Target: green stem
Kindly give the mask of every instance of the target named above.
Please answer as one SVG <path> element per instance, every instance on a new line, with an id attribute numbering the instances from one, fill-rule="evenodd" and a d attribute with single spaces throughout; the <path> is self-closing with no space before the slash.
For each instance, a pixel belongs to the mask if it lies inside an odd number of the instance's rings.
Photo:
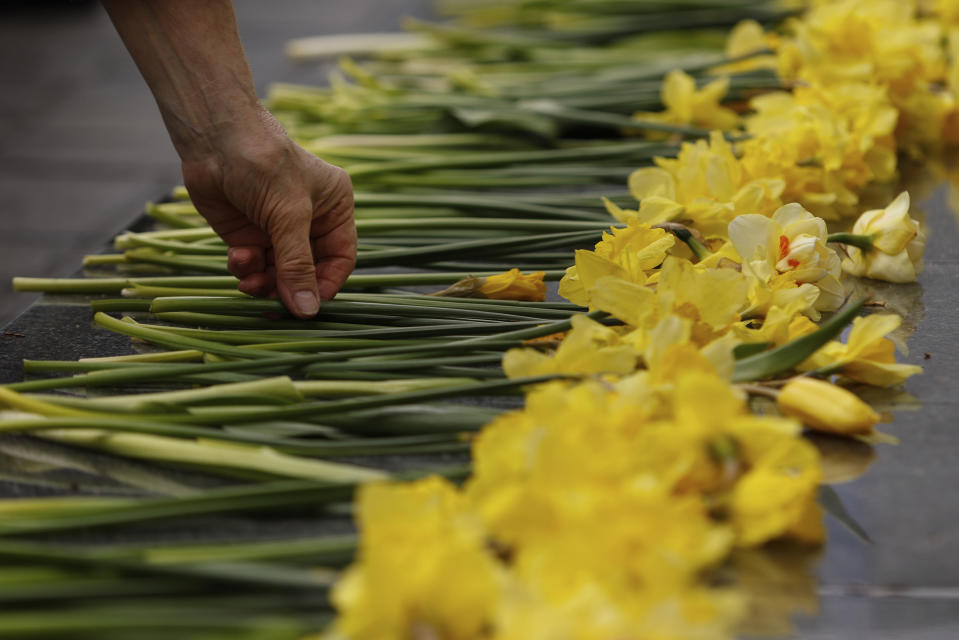
<path id="1" fill-rule="evenodd" d="M 415 248 L 386 250 L 371 252 L 359 255 L 357 261 L 358 267 L 369 267 L 396 264 L 408 264 L 411 259 L 426 262 L 476 255 L 501 257 L 505 255 L 512 255 L 514 251 L 521 250 L 519 257 L 528 252 L 546 249 L 572 247 L 586 242 L 599 240 L 600 230 L 590 230 L 516 237 L 505 239 L 498 239 L 494 242 L 487 238 L 448 243 Z"/>
<path id="2" fill-rule="evenodd" d="M 840 233 L 833 233 L 828 236 L 828 242 L 833 243 L 840 243 L 854 246 L 866 252 L 870 251 L 874 247 L 873 236 L 864 234 Z"/>
<path id="3" fill-rule="evenodd" d="M 226 256 L 191 256 L 167 255 L 148 248 L 139 248 L 125 251 L 123 255 L 123 262 L 140 262 L 186 270 L 222 274 L 228 274 L 226 263 Z"/>
<path id="4" fill-rule="evenodd" d="M 366 220 L 359 220 L 355 223 L 360 234 L 380 231 L 428 229 L 466 229 L 528 231 L 548 230 L 553 231 L 574 231 L 605 230 L 611 227 L 610 223 L 599 221 L 552 220 L 501 218 L 424 218 L 413 220 L 376 219 Z"/>
<path id="5" fill-rule="evenodd" d="M 357 178 L 384 173 L 458 167 L 465 168 L 497 166 L 537 162 L 562 162 L 568 160 L 579 162 L 589 159 L 608 160 L 614 158 L 629 158 L 633 160 L 658 156 L 674 156 L 678 147 L 672 145 L 644 142 L 625 142 L 616 144 L 598 145 L 573 149 L 557 149 L 526 151 L 495 152 L 482 151 L 463 154 L 455 158 L 446 156 L 433 158 L 426 158 L 358 164 L 347 167 L 351 177 Z"/>
<path id="6" fill-rule="evenodd" d="M 508 307 L 508 312 L 492 311 L 490 306 L 444 304 L 443 300 L 424 301 L 414 300 L 399 302 L 394 298 L 384 302 L 372 302 L 377 298 L 364 296 L 353 302 L 348 295 L 343 298 L 322 303 L 317 319 L 328 315 L 355 314 L 389 317 L 427 317 L 432 320 L 445 319 L 464 321 L 488 321 L 505 322 L 543 318 L 568 317 L 570 313 L 562 311 L 556 312 L 540 308 L 530 308 L 527 315 L 521 307 Z M 149 310 L 156 313 L 188 311 L 206 313 L 259 315 L 270 314 L 289 315 L 282 302 L 270 299 L 242 299 L 219 297 L 163 297 L 153 299 Z"/>
<path id="7" fill-rule="evenodd" d="M 173 518 L 236 512 L 256 511 L 308 505 L 315 507 L 350 500 L 357 486 L 357 482 L 341 482 L 323 483 L 306 480 L 284 480 L 211 489 L 190 495 L 173 498 L 150 498 L 133 503 L 75 515 L 19 521 L 15 524 L 0 522 L 0 535 L 18 534 L 23 535 L 83 528 L 145 522 Z M 466 469 L 456 468 L 447 470 L 437 469 L 397 474 L 396 479 L 413 479 L 430 473 L 459 478 L 466 476 Z"/>
<path id="8" fill-rule="evenodd" d="M 318 337 L 348 336 L 353 337 L 420 337 L 483 334 L 501 331 L 505 326 L 514 328 L 534 326 L 540 322 L 536 320 L 505 322 L 468 322 L 430 326 L 385 327 L 381 325 L 369 325 L 297 320 L 279 320 L 260 317 L 185 312 L 156 313 L 157 320 L 204 326 L 214 326 L 268 330 L 304 331 L 309 330 Z"/>
<path id="9" fill-rule="evenodd" d="M 669 222 L 654 225 L 671 233 L 686 244 L 699 261 L 711 256 L 712 252 L 695 237 L 688 227 L 679 223 Z"/>
<path id="10" fill-rule="evenodd" d="M 155 276 L 151 277 L 110 278 L 45 278 L 15 277 L 12 281 L 14 290 L 20 292 L 67 293 L 84 294 L 119 294 L 123 289 L 133 287 L 166 287 L 188 289 L 216 289 L 219 295 L 234 295 L 238 280 L 232 276 Z M 423 285 L 439 285 L 450 284 L 470 276 L 480 277 L 494 275 L 500 271 L 471 272 L 462 271 L 446 273 L 366 274 L 350 274 L 343 289 Z M 546 271 L 545 280 L 552 281 L 561 279 L 565 272 L 561 270 Z"/>
<path id="11" fill-rule="evenodd" d="M 143 419 L 91 414 L 91 417 L 56 416 L 0 420 L 0 433 L 36 433 L 42 437 L 87 447 L 100 448 L 130 457 L 186 463 L 199 463 L 209 466 L 256 470 L 277 476 L 320 480 L 380 479 L 385 475 L 372 469 L 312 459 L 348 456 L 396 455 L 456 451 L 464 449 L 467 445 L 454 434 L 434 434 L 313 442 L 289 438 L 270 438 L 237 431 L 229 431 Z M 224 411 L 222 407 L 197 407 L 195 415 L 208 416 Z M 250 411 L 263 411 L 263 407 L 250 407 Z M 198 443 L 184 439 L 198 438 Z"/>

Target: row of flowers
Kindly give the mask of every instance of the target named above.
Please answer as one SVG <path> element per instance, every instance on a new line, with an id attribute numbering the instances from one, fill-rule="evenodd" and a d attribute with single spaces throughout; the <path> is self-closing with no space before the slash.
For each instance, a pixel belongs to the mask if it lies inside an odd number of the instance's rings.
<path id="1" fill-rule="evenodd" d="M 745 104 L 721 105 L 727 84 L 722 78 L 700 89 L 680 71 L 667 75 L 663 88 L 665 111 L 636 117 L 720 130 L 631 175 L 628 185 L 640 204 L 634 211 L 607 204 L 619 223 L 591 250 L 580 250 L 559 287 L 563 297 L 620 321 L 612 327 L 587 315 L 574 317 L 570 332 L 507 353 L 502 364 L 508 377 L 563 373 L 576 379 L 544 383 L 529 390 L 524 409 L 503 415 L 483 429 L 473 444 L 473 475 L 461 489 L 442 479 L 366 485 L 358 495 L 357 510 L 362 537 L 360 555 L 332 594 L 340 615 L 332 635 L 349 638 L 522 638 L 717 639 L 731 637 L 745 606 L 740 595 L 707 579 L 734 551 L 784 538 L 815 545 L 824 539 L 823 514 L 816 498 L 823 474 L 817 449 L 803 436 L 803 427 L 867 438 L 880 416 L 840 383 L 893 387 L 922 368 L 896 362 L 891 334 L 902 318 L 881 312 L 856 319 L 844 342 L 832 341 L 797 366 L 796 376 L 768 383 L 736 384 L 736 355 L 744 347 L 777 347 L 815 331 L 822 313 L 838 310 L 846 298 L 843 274 L 900 282 L 912 282 L 921 270 L 925 236 L 909 212 L 909 195 L 903 192 L 886 207 L 861 213 L 848 232 L 829 235 L 826 223 L 859 211 L 864 187 L 896 177 L 898 153 L 918 153 L 957 136 L 956 68 L 950 57 L 959 42 L 959 3 L 944 2 L 937 8 L 896 1 L 841 0 L 817 3 L 775 35 L 752 23 L 740 24 L 731 34 L 728 51 L 732 58 L 762 50 L 717 72 L 773 68 L 792 91 L 761 94 Z M 510 285 L 539 294 L 542 288 L 514 273 L 485 284 L 483 295 L 509 296 Z M 760 415 L 750 403 L 750 394 L 775 398 L 779 411 Z"/>

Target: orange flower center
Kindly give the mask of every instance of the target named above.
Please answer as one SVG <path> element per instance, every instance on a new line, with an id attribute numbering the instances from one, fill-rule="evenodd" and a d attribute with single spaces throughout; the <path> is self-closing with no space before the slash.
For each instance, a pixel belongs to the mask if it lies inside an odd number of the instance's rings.
<path id="1" fill-rule="evenodd" d="M 786 257 L 789 253 L 790 249 L 790 242 L 787 236 L 784 235 L 780 235 L 779 240 L 779 261 Z"/>

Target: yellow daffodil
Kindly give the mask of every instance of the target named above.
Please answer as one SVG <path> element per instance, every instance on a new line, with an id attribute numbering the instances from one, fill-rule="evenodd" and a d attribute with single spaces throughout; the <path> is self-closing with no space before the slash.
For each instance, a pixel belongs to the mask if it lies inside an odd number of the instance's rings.
<path id="1" fill-rule="evenodd" d="M 502 360 L 503 371 L 511 378 L 555 374 L 573 374 L 584 375 L 606 373 L 623 375 L 635 371 L 638 355 L 630 345 L 620 342 L 620 336 L 613 330 L 583 315 L 574 315 L 571 320 L 572 328 L 565 336 L 553 355 L 548 355 L 534 348 L 515 348 L 507 351 Z"/>
<path id="2" fill-rule="evenodd" d="M 837 80 L 859 79 L 887 83 L 894 94 L 905 94 L 925 81 L 938 79 L 943 72 L 943 56 L 940 46 L 941 26 L 934 22 L 917 20 L 914 3 L 895 0 L 839 0 L 815 4 L 800 20 L 792 21 L 789 26 L 792 33 L 780 49 L 781 56 L 780 73 L 786 78 Z"/>
<path id="3" fill-rule="evenodd" d="M 657 299 L 662 312 L 667 310 L 694 321 L 693 340 L 699 344 L 704 344 L 726 331 L 732 323 L 739 320 L 739 314 L 746 305 L 747 280 L 740 272 L 730 269 L 697 270 L 689 262 L 669 257 L 664 263 L 657 285 Z"/>
<path id="4" fill-rule="evenodd" d="M 734 26 L 727 38 L 724 52 L 727 58 L 738 58 L 777 47 L 779 39 L 775 34 L 765 32 L 760 24 L 754 20 L 742 20 Z M 712 73 L 731 74 L 764 69 L 776 71 L 778 65 L 775 55 L 768 53 L 760 55 L 753 55 L 745 59 L 725 64 L 713 70 Z"/>
<path id="5" fill-rule="evenodd" d="M 640 343 L 639 331 L 635 331 L 625 337 L 641 350 L 649 375 L 650 383 L 656 386 L 672 383 L 683 374 L 694 371 L 710 372 L 726 379 L 731 379 L 734 366 L 733 350 L 740 341 L 732 332 L 724 334 L 701 347 L 692 342 L 694 325 L 693 321 L 675 314 L 668 314 L 660 319 L 656 325 L 647 332 L 643 332 L 645 341 Z"/>
<path id="6" fill-rule="evenodd" d="M 736 128 L 739 123 L 739 116 L 731 109 L 723 107 L 720 103 L 727 93 L 729 86 L 729 79 L 724 77 L 711 81 L 698 90 L 695 79 L 679 69 L 668 72 L 664 79 L 661 90 L 661 99 L 665 110 L 661 112 L 638 112 L 634 114 L 634 119 L 647 120 L 669 124 L 695 127 L 710 130 L 728 130 Z M 666 133 L 650 132 L 649 137 L 665 137 Z"/>
<path id="7" fill-rule="evenodd" d="M 895 314 L 874 314 L 854 319 L 846 344 L 834 341 L 829 343 L 815 353 L 800 366 L 802 370 L 825 369 L 837 372 L 849 379 L 867 384 L 886 387 L 899 384 L 909 377 L 922 372 L 922 366 L 903 364 L 895 362 L 895 344 L 885 336 L 895 330 L 901 324 L 902 318 Z"/>
<path id="8" fill-rule="evenodd" d="M 402 484 L 369 484 L 360 489 L 357 504 L 359 525 L 362 535 L 358 558 L 333 590 L 332 600 L 339 612 L 335 631 L 353 640 L 403 638 L 418 634 L 460 640 L 474 640 L 491 623 L 500 597 L 501 569 L 487 549 L 480 521 L 468 510 L 461 494 L 447 481 L 432 477 L 417 482 Z"/>
<path id="9" fill-rule="evenodd" d="M 805 83 L 832 85 L 848 82 L 872 83 L 884 87 L 891 102 L 899 112 L 897 135 L 900 144 L 911 151 L 940 144 L 943 124 L 956 103 L 951 96 L 938 90 L 936 86 L 946 81 L 946 64 L 943 46 L 943 27 L 938 21 L 921 19 L 917 16 L 915 3 L 895 0 L 839 0 L 815 5 L 798 20 L 791 21 L 788 26 L 790 33 L 778 49 L 780 75 L 787 81 L 799 80 Z"/>
<path id="10" fill-rule="evenodd" d="M 752 327 L 746 322 L 738 323 L 733 327 L 733 331 L 743 342 L 767 342 L 777 346 L 783 345 L 796 337 L 790 328 L 797 319 L 806 317 L 800 315 L 807 306 L 804 300 L 795 300 L 783 307 L 773 305 L 769 307 L 759 327 Z"/>
<path id="11" fill-rule="evenodd" d="M 933 0 L 932 4 L 932 8 L 940 22 L 946 25 L 959 25 L 959 2 L 956 0 Z"/>
<path id="12" fill-rule="evenodd" d="M 781 205 L 780 196 L 785 186 L 783 179 L 765 176 L 755 179 L 748 173 L 720 132 L 712 132 L 709 142 L 702 140 L 683 144 L 676 159 L 656 158 L 657 167 L 639 169 L 631 174 L 629 181 L 630 192 L 641 203 L 634 215 L 647 224 L 656 224 L 678 218 L 691 221 L 694 226 L 708 236 L 725 236 L 727 224 L 737 215 L 745 213 L 771 213 Z"/>
<path id="13" fill-rule="evenodd" d="M 566 509 L 573 507 L 573 492 L 580 494 L 602 489 L 612 491 L 631 475 L 637 464 L 635 441 L 646 422 L 650 408 L 643 396 L 629 397 L 616 393 L 607 385 L 594 381 L 576 384 L 553 382 L 537 386 L 528 396 L 524 410 L 505 414 L 483 429 L 473 446 L 474 472 L 466 492 L 496 538 L 509 545 L 533 544 L 553 535 Z M 591 452 L 587 457 L 580 454 L 587 449 Z M 674 464 L 664 459 L 662 465 Z"/>
<path id="14" fill-rule="evenodd" d="M 532 301 L 545 301 L 546 287 L 544 281 L 544 271 L 539 271 L 529 274 L 522 274 L 519 269 L 513 268 L 504 273 L 486 277 L 478 290 L 480 297 L 491 299 Z"/>
<path id="15" fill-rule="evenodd" d="M 599 279 L 588 293 L 590 307 L 605 311 L 634 328 L 648 330 L 663 318 L 672 314 L 691 321 L 690 338 L 696 345 L 703 346 L 725 333 L 733 323 L 740 319 L 739 313 L 746 305 L 747 282 L 743 274 L 731 269 L 698 270 L 686 260 L 668 257 L 658 275 L 656 290 L 609 276 Z M 633 344 L 643 344 L 643 339 L 632 339 Z"/>
<path id="16" fill-rule="evenodd" d="M 592 251 L 582 250 L 575 251 L 575 265 L 569 268 L 560 283 L 559 293 L 570 301 L 583 306 L 588 306 L 589 292 L 595 285 L 596 281 L 605 276 L 615 276 L 629 282 L 645 284 L 649 273 L 663 262 L 669 250 L 676 242 L 675 237 L 662 229 L 651 227 L 634 219 L 629 221 L 625 228 L 611 228 L 611 233 L 604 232 L 601 240 Z"/>
<path id="17" fill-rule="evenodd" d="M 777 404 L 783 413 L 800 419 L 805 425 L 814 430 L 843 435 L 868 434 L 881 417 L 857 396 L 849 391 L 826 381 L 805 377 L 801 377 L 790 382 L 783 387 L 777 398 Z"/>
<path id="18" fill-rule="evenodd" d="M 678 588 L 634 589 L 629 598 L 616 598 L 598 584 L 581 584 L 574 595 L 558 601 L 534 594 L 532 588 L 524 589 L 506 601 L 494 640 L 559 640 L 572 637 L 581 640 L 633 639 L 637 638 L 663 640 L 694 637 L 698 640 L 727 640 L 735 635 L 736 624 L 744 615 L 744 605 L 737 593 L 727 590 L 697 586 Z"/>
<path id="19" fill-rule="evenodd" d="M 780 177 L 786 181 L 782 199 L 799 202 L 823 217 L 834 218 L 853 210 L 858 201 L 858 191 L 871 181 L 888 181 L 896 176 L 896 147 L 893 135 L 899 114 L 891 104 L 884 88 L 869 84 L 848 82 L 835 86 L 816 84 L 796 88 L 793 92 L 775 92 L 755 97 L 750 104 L 754 112 L 747 120 L 747 129 L 754 137 L 742 145 L 742 163 L 752 175 Z"/>
<path id="20" fill-rule="evenodd" d="M 518 269 L 514 268 L 502 273 L 485 277 L 468 277 L 460 280 L 444 290 L 431 294 L 436 296 L 451 297 L 465 297 L 508 300 L 537 301 L 545 301 L 546 287 L 544 280 L 545 272 L 539 271 L 525 275 Z"/>
<path id="21" fill-rule="evenodd" d="M 800 438 L 784 439 L 764 452 L 754 460 L 752 466 L 739 481 L 733 490 L 730 506 L 738 543 L 743 546 L 755 546 L 783 536 L 792 535 L 806 542 L 820 542 L 824 536 L 821 511 L 816 502 L 817 491 L 821 476 L 818 454 L 814 446 Z"/>
<path id="22" fill-rule="evenodd" d="M 865 250 L 848 244 L 845 248 L 847 256 L 842 263 L 843 270 L 853 275 L 900 283 L 914 281 L 923 268 L 923 256 L 925 248 L 925 235 L 918 222 L 909 216 L 909 192 L 902 192 L 892 203 L 885 208 L 865 212 L 858 218 L 850 233 L 867 236 L 871 239 L 873 250 Z"/>
<path id="23" fill-rule="evenodd" d="M 827 244 L 828 235 L 824 221 L 814 216 L 797 204 L 789 204 L 778 209 L 771 218 L 754 214 L 741 215 L 729 224 L 729 237 L 743 261 L 743 270 L 754 278 L 754 296 L 752 312 L 762 311 L 762 304 L 785 306 L 796 301 L 772 297 L 768 301 L 762 300 L 757 289 L 764 287 L 771 289 L 790 289 L 812 284 L 819 290 L 812 307 L 817 311 L 828 311 L 838 309 L 844 299 L 844 290 L 838 280 L 840 273 L 840 258 Z M 806 293 L 795 293 L 805 299 Z"/>

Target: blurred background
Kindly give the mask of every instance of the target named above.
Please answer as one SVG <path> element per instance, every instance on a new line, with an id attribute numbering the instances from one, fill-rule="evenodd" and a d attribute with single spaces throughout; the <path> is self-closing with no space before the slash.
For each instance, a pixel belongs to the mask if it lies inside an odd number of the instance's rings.
<path id="1" fill-rule="evenodd" d="M 39 295 L 12 292 L 10 280 L 13 276 L 56 277 L 69 275 L 77 269 L 84 254 L 100 250 L 109 239 L 138 216 L 147 200 L 160 198 L 180 182 L 178 162 L 149 91 L 98 2 L 0 1 L 0 260 L 0 326 L 6 325 Z M 331 67 L 315 64 L 299 66 L 283 57 L 283 46 L 290 38 L 321 34 L 396 30 L 403 15 L 429 17 L 430 0 L 353 0 L 349 2 L 331 0 L 234 1 L 242 40 L 261 96 L 270 82 L 322 82 Z"/>

